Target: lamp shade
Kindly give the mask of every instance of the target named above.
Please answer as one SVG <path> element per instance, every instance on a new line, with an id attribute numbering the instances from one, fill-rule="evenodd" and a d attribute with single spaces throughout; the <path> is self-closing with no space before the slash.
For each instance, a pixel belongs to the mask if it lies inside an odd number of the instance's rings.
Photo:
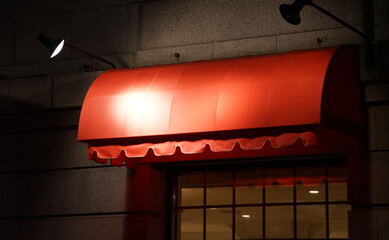
<path id="1" fill-rule="evenodd" d="M 50 52 L 50 58 L 52 58 L 56 56 L 62 49 L 64 45 L 64 40 L 62 39 L 52 39 L 49 37 L 43 34 L 40 34 L 38 38 L 41 43 L 47 47 Z"/>
<path id="2" fill-rule="evenodd" d="M 291 24 L 296 25 L 297 25 L 301 22 L 300 13 L 300 12 L 304 6 L 310 3 L 311 3 L 311 1 L 303 0 L 296 0 L 294 3 L 290 4 L 284 4 L 280 5 L 279 9 L 282 16 L 285 20 Z"/>

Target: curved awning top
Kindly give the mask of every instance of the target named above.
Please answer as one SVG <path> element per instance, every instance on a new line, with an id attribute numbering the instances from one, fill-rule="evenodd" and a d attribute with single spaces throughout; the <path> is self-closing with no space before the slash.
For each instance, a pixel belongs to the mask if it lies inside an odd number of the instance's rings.
<path id="1" fill-rule="evenodd" d="M 335 128 L 343 130 L 360 123 L 359 108 L 359 89 L 356 85 L 357 73 L 357 53 L 353 47 L 335 47 L 322 49 L 290 52 L 281 54 L 245 57 L 146 67 L 130 69 L 117 69 L 106 71 L 96 79 L 88 91 L 83 104 L 79 122 L 78 140 L 91 143 L 104 141 L 104 145 L 110 145 L 109 140 L 138 139 L 163 136 L 164 141 L 172 141 L 165 136 L 206 133 L 217 133 L 223 131 L 307 125 L 331 125 Z M 116 140 L 112 145 L 120 145 Z M 135 142 L 141 144 L 145 142 Z"/>
<path id="2" fill-rule="evenodd" d="M 84 101 L 80 118 L 78 139 L 82 141 L 100 139 L 123 138 L 156 135 L 207 132 L 255 128 L 261 128 L 296 125 L 317 124 L 321 123 L 321 105 L 324 83 L 329 64 L 337 48 L 329 48 L 311 51 L 301 51 L 282 54 L 197 62 L 171 65 L 156 66 L 132 69 L 109 70 L 98 77 L 90 88 Z"/>

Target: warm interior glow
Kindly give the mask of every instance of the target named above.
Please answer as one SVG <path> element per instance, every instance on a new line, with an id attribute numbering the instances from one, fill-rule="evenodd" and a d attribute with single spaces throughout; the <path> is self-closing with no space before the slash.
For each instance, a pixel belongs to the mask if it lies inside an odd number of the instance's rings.
<path id="1" fill-rule="evenodd" d="M 348 239 L 347 214 L 350 208 L 347 202 L 347 184 L 346 171 L 345 167 L 327 168 L 304 168 L 290 169 L 251 169 L 230 171 L 181 173 L 177 178 L 178 188 L 176 213 L 178 221 L 177 233 L 181 239 L 192 240 L 202 239 L 205 233 L 208 239 L 231 239 L 233 229 L 235 234 L 235 239 L 262 239 L 265 231 L 265 239 L 293 239 L 294 235 L 299 239 L 325 239 L 327 234 L 333 239 L 337 238 Z M 330 201 L 340 201 L 335 203 Z M 260 197 L 251 197 L 255 195 Z M 273 182 L 278 184 L 272 185 Z"/>
<path id="2" fill-rule="evenodd" d="M 59 54 L 62 49 L 64 45 L 64 41 L 63 39 L 54 51 L 50 57 L 51 58 L 52 58 Z"/>

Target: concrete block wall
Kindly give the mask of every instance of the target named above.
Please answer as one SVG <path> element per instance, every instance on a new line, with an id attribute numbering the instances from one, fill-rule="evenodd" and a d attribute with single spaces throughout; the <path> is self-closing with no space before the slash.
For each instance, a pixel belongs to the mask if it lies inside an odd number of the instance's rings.
<path id="1" fill-rule="evenodd" d="M 290 25 L 282 19 L 278 11 L 279 4 L 294 2 L 290 0 L 161 0 L 145 1 L 139 0 L 7 0 L 0 3 L 0 107 L 0 239 L 127 239 L 129 184 L 132 173 L 126 169 L 97 164 L 87 159 L 86 145 L 77 142 L 77 124 L 83 98 L 94 79 L 110 66 L 67 49 L 54 59 L 49 59 L 49 53 L 37 40 L 38 33 L 45 33 L 54 38 L 63 37 L 72 44 L 114 62 L 119 67 L 136 67 L 258 54 L 278 53 L 302 49 L 311 49 L 348 44 L 360 45 L 361 70 L 360 75 L 366 109 L 369 161 L 370 200 L 363 206 L 354 206 L 349 215 L 350 239 L 366 239 L 383 240 L 389 237 L 385 226 L 389 224 L 388 165 L 389 155 L 389 2 L 385 0 L 374 0 L 314 1 L 319 5 L 362 31 L 368 32 L 369 25 L 374 26 L 373 45 L 375 63 L 373 68 L 366 69 L 366 45 L 361 37 L 310 7 L 305 7 L 301 14 L 302 22 L 299 26 Z M 365 13 L 366 5 L 373 9 L 371 17 Z M 181 53 L 179 58 L 174 57 L 174 53 Z"/>
<path id="2" fill-rule="evenodd" d="M 2 57 L 0 61 L 0 73 L 9 77 L 16 77 L 30 75 L 47 75 L 110 69 L 108 65 L 98 62 L 67 49 L 54 59 L 48 59 L 48 52 L 37 40 L 38 33 L 45 33 L 54 38 L 62 38 L 76 46 L 108 59 L 121 67 L 134 67 L 158 64 L 166 64 L 178 62 L 173 53 L 180 52 L 180 62 L 185 62 L 206 59 L 232 57 L 245 55 L 283 52 L 298 49 L 306 49 L 347 44 L 358 44 L 363 42 L 361 38 L 339 24 L 309 7 L 302 9 L 302 23 L 298 26 L 290 25 L 282 19 L 278 11 L 278 6 L 289 1 L 243 0 L 245 1 L 227 0 L 209 1 L 185 0 L 156 0 L 152 1 L 128 0 L 91 0 L 69 1 L 60 0 L 50 1 L 36 1 L 32 4 L 22 0 L 12 2 L 7 0 L 2 9 L 4 13 L 0 27 L 1 32 L 7 33 L 1 40 Z M 364 0 L 346 0 L 340 4 L 322 3 L 333 13 L 361 30 L 366 27 L 366 21 L 361 9 Z M 376 17 L 380 28 L 387 26 L 384 17 Z M 321 43 L 316 42 L 318 38 L 323 39 Z M 385 35 L 384 30 L 378 35 Z M 23 10 L 31 5 L 31 9 Z M 15 2 L 21 2 L 16 7 Z"/>
<path id="3" fill-rule="evenodd" d="M 376 43 L 373 48 L 374 58 L 374 67 L 366 69 L 366 48 L 361 48 L 361 82 L 364 92 L 364 98 L 366 110 L 367 127 L 368 163 L 369 184 L 370 188 L 368 194 L 370 198 L 366 205 L 362 206 L 355 206 L 353 211 L 349 212 L 350 235 L 350 239 L 369 239 L 380 240 L 389 238 L 389 233 L 387 230 L 389 215 L 389 193 L 389 174 L 389 92 L 389 43 L 388 38 L 382 38 L 389 30 L 387 23 L 389 19 L 389 14 L 386 19 L 386 27 L 376 27 Z M 388 10 L 389 4 L 385 4 Z M 382 26 L 381 23 L 377 26 Z"/>
<path id="4" fill-rule="evenodd" d="M 44 77 L 33 77 L 1 81 L 1 92 L 2 100 L 0 122 L 0 231 L 1 239 L 122 239 L 127 222 L 129 195 L 129 180 L 132 174 L 125 168 L 120 168 L 95 163 L 87 159 L 87 149 L 85 144 L 77 142 L 77 128 L 81 105 L 86 92 L 90 84 L 102 72 L 92 72 Z"/>

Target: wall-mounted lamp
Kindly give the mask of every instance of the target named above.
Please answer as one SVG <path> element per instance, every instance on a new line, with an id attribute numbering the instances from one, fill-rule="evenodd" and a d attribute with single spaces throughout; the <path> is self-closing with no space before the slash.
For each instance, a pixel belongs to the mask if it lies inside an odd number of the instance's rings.
<path id="1" fill-rule="evenodd" d="M 351 25 L 347 23 L 341 19 L 332 14 L 328 11 L 313 3 L 312 0 L 296 0 L 291 4 L 281 4 L 279 8 L 281 14 L 284 19 L 291 24 L 298 25 L 301 21 L 300 12 L 305 5 L 310 5 L 331 18 L 349 29 L 364 38 L 366 42 L 367 46 L 367 53 L 366 57 L 367 59 L 366 64 L 369 69 L 374 66 L 374 58 L 372 49 L 370 41 L 368 37 L 363 33 Z"/>
<path id="2" fill-rule="evenodd" d="M 107 60 L 76 47 L 68 43 L 63 39 L 53 39 L 41 33 L 38 38 L 41 43 L 49 50 L 51 55 L 50 58 L 52 58 L 59 54 L 63 48 L 63 47 L 67 47 L 80 53 L 105 63 L 109 65 L 113 68 L 116 68 L 115 64 Z"/>
<path id="3" fill-rule="evenodd" d="M 370 42 L 368 37 L 357 29 L 352 26 L 339 18 L 332 14 L 328 11 L 315 4 L 310 0 L 296 0 L 294 3 L 290 4 L 284 4 L 280 5 L 279 9 L 282 16 L 285 20 L 291 24 L 296 25 L 297 25 L 301 22 L 300 13 L 300 12 L 305 5 L 308 5 L 313 7 L 331 18 L 341 24 L 348 28 L 359 35 L 365 39 L 368 44 Z"/>

